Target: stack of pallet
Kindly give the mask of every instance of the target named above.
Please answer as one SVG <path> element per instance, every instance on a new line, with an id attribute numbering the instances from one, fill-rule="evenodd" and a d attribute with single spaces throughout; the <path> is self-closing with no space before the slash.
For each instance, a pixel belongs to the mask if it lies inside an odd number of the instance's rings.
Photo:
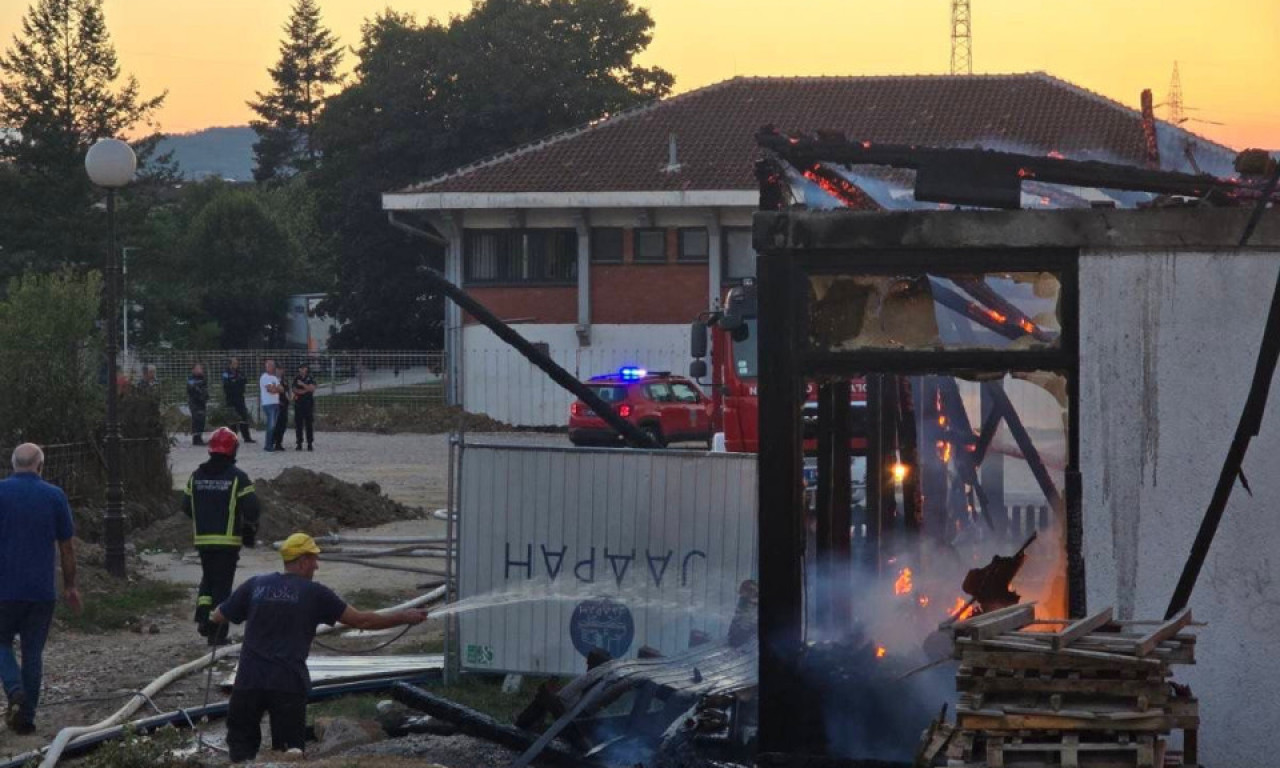
<path id="1" fill-rule="evenodd" d="M 1187 611 L 1165 622 L 1114 622 L 1111 608 L 1077 621 L 1037 622 L 1032 603 L 990 612 L 953 625 L 959 697 L 955 730 L 947 750 L 948 766 L 1096 768 L 1159 768 L 1166 765 L 1197 765 L 1198 705 L 1188 689 L 1171 682 L 1173 664 L 1194 664 L 1195 637 L 1187 631 L 1192 619 Z M 1182 753 L 1166 752 L 1164 739 L 1175 730 L 1183 731 Z"/>

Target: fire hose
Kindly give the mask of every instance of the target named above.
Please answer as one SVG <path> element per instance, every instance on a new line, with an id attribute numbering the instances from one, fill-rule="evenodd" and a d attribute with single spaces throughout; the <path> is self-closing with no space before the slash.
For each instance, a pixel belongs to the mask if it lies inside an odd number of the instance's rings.
<path id="1" fill-rule="evenodd" d="M 101 732 L 114 728 L 122 723 L 142 706 L 143 700 L 152 698 L 173 682 L 229 656 L 239 654 L 242 645 L 238 643 L 217 648 L 211 653 L 172 669 L 157 678 L 131 698 L 129 702 L 111 716 L 93 725 L 68 727 L 60 730 L 50 745 L 39 768 L 53 768 L 57 763 L 63 751 L 74 741 L 86 740 Z M 423 595 L 395 606 L 378 610 L 379 615 L 416 607 L 439 600 L 445 595 L 447 587 L 441 586 Z M 337 630 L 336 625 L 318 628 L 316 635 L 327 634 Z"/>

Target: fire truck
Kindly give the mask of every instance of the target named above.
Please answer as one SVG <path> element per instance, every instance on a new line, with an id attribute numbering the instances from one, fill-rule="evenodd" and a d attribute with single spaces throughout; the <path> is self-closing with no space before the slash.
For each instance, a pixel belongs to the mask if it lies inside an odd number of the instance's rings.
<path id="1" fill-rule="evenodd" d="M 746 279 L 740 285 L 727 290 L 722 310 L 701 313 L 692 324 L 690 377 L 700 381 L 711 378 L 712 430 L 723 437 L 724 451 L 755 453 L 758 449 L 758 409 L 757 287 L 754 280 Z M 866 451 L 865 422 L 866 386 L 862 378 L 851 381 L 851 445 L 856 455 Z M 813 452 L 815 446 L 808 426 L 815 419 L 817 404 L 817 385 L 810 381 L 806 387 L 805 421 L 806 425 L 805 446 L 807 454 Z M 710 351 L 710 366 L 706 361 Z"/>

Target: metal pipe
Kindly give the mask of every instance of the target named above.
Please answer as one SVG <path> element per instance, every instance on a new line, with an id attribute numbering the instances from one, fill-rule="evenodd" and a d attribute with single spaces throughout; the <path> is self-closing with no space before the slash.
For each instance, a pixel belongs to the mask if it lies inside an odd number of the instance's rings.
<path id="1" fill-rule="evenodd" d="M 118 384 L 117 361 L 118 326 L 115 321 L 119 286 L 119 269 L 116 251 L 117 246 L 116 217 L 116 188 L 107 188 L 107 211 L 109 230 L 109 248 L 105 267 L 107 308 L 105 314 L 107 329 L 107 380 L 105 430 L 105 445 L 107 478 L 104 521 L 105 567 L 111 575 L 122 579 L 125 575 L 123 492 L 120 462 L 120 431 L 118 417 Z"/>

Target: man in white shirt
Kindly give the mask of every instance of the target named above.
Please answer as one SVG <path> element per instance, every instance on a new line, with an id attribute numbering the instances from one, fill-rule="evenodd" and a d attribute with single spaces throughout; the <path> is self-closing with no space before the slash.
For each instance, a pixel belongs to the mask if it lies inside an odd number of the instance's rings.
<path id="1" fill-rule="evenodd" d="M 259 379 L 260 395 L 260 403 L 266 420 L 265 433 L 269 439 L 265 440 L 264 450 L 273 451 L 273 442 L 270 438 L 274 433 L 279 411 L 279 399 L 282 388 L 279 378 L 275 375 L 276 369 L 274 361 L 269 359 L 264 362 L 264 372 Z"/>

